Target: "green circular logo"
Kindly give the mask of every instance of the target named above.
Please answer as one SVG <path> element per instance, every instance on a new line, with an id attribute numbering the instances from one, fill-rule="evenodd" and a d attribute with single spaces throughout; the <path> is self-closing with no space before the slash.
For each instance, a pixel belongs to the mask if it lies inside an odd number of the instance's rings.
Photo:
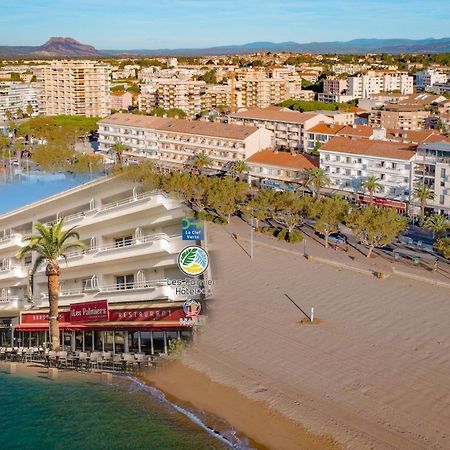
<path id="1" fill-rule="evenodd" d="M 181 271 L 185 274 L 189 276 L 198 276 L 202 274 L 207 270 L 209 262 L 209 258 L 207 253 L 202 247 L 196 246 L 188 246 L 183 249 L 180 253 L 178 257 L 178 265 Z"/>

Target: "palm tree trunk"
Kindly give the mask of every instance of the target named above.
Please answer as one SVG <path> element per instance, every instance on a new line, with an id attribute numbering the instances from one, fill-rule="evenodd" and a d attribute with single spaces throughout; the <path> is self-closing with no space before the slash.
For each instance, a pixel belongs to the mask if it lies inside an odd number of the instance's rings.
<path id="1" fill-rule="evenodd" d="M 325 233 L 325 248 L 329 248 L 329 240 L 328 242 L 329 234 L 327 233 Z"/>
<path id="2" fill-rule="evenodd" d="M 373 251 L 374 247 L 374 245 L 370 245 L 368 249 L 368 252 L 366 256 L 367 258 L 371 258 L 370 257 Z"/>
<path id="3" fill-rule="evenodd" d="M 59 313 L 58 308 L 59 282 L 59 275 L 55 274 L 48 275 L 48 285 L 49 301 L 50 309 L 49 320 L 49 324 L 51 340 L 51 349 L 55 351 L 60 351 L 60 336 L 58 314 Z"/>
<path id="4" fill-rule="evenodd" d="M 373 202 L 373 191 L 370 191 L 370 206 L 372 206 Z"/>
<path id="5" fill-rule="evenodd" d="M 420 226 L 422 226 L 424 221 L 425 207 L 425 202 L 423 201 L 421 201 L 420 210 Z"/>

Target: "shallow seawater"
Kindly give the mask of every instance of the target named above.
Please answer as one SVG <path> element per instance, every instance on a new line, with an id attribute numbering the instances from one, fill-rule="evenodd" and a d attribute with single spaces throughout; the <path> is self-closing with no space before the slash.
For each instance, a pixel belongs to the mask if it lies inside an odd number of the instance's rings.
<path id="1" fill-rule="evenodd" d="M 167 403 L 151 395 L 147 389 L 143 389 L 127 379 L 118 379 L 112 385 L 104 386 L 86 377 L 73 377 L 61 376 L 61 380 L 51 381 L 44 376 L 30 375 L 12 375 L 0 373 L 0 446 L 1 450 L 16 449 L 93 449 L 136 449 L 179 450 L 223 449 L 231 447 L 203 429 Z"/>

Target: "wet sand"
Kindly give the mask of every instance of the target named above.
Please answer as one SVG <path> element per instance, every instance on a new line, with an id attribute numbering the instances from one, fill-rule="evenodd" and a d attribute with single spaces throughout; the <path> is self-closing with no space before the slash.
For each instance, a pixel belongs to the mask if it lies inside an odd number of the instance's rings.
<path id="1" fill-rule="evenodd" d="M 214 382 L 202 373 L 187 366 L 178 361 L 173 361 L 159 369 L 151 369 L 144 375 L 143 379 L 163 392 L 176 403 L 181 403 L 192 407 L 196 410 L 206 411 L 225 420 L 235 429 L 251 439 L 250 445 L 258 449 L 327 450 L 336 450 L 341 447 L 329 436 L 315 434 L 308 431 L 299 423 L 289 419 L 264 402 L 251 400 L 243 395 L 235 388 Z"/>

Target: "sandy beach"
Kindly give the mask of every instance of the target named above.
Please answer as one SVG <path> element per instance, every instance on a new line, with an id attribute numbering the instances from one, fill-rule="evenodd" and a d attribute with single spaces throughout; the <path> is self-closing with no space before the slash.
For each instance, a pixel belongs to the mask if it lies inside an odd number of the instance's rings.
<path id="1" fill-rule="evenodd" d="M 264 408 L 302 425 L 298 430 L 305 436 L 304 425 L 314 439 L 324 438 L 330 447 L 320 444 L 318 448 L 333 448 L 334 444 L 325 434 L 330 434 L 344 449 L 450 449 L 450 328 L 447 323 L 450 312 L 450 290 L 417 280 L 393 275 L 380 281 L 367 271 L 358 272 L 303 258 L 300 253 L 272 250 L 256 243 L 254 261 L 242 249 L 247 243 L 234 241 L 230 234 L 231 227 L 209 226 L 209 245 L 214 277 L 217 281 L 213 299 L 209 304 L 209 323 L 196 344 L 182 358 L 183 365 L 196 371 L 189 375 L 184 368 L 171 368 L 165 383 L 162 371 L 158 387 L 177 397 L 225 418 L 240 431 L 269 448 L 280 449 L 317 448 L 299 438 L 293 430 L 286 430 L 283 446 L 271 439 L 270 418 L 254 423 L 247 417 L 238 417 L 241 403 L 223 401 L 232 393 L 209 391 L 209 382 L 229 387 L 252 402 L 257 416 Z M 286 294 L 308 313 L 313 304 L 318 324 L 308 325 L 298 323 L 305 316 L 287 299 Z"/>

